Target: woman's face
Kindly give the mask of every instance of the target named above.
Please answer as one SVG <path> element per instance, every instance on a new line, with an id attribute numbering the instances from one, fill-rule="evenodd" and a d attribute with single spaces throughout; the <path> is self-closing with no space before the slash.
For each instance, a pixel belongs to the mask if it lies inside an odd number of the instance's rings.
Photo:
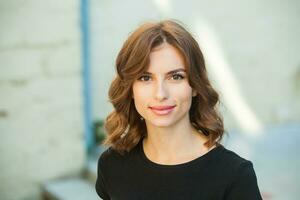
<path id="1" fill-rule="evenodd" d="M 133 82 L 133 97 L 136 109 L 146 122 L 146 124 L 158 127 L 165 127 L 172 126 L 179 123 L 185 123 L 189 122 L 189 110 L 191 106 L 192 98 L 192 89 L 189 84 L 187 74 L 185 70 L 185 65 L 184 60 L 180 52 L 173 46 L 167 43 L 163 43 L 161 46 L 154 48 L 150 54 L 150 60 L 149 67 L 146 72 Z"/>

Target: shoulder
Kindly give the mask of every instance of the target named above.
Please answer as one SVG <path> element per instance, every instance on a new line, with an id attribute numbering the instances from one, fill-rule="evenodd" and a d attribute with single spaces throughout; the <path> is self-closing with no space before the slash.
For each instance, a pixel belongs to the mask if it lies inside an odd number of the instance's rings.
<path id="1" fill-rule="evenodd" d="M 108 162 L 112 160 L 120 158 L 122 155 L 115 150 L 111 147 L 108 147 L 107 149 L 102 152 L 99 158 L 99 162 Z"/>
<path id="2" fill-rule="evenodd" d="M 237 153 L 233 151 L 228 149 L 222 145 L 219 147 L 220 149 L 218 156 L 218 161 L 221 163 L 219 164 L 228 165 L 234 168 L 241 166 L 239 165 L 244 165 L 246 163 L 251 163 L 251 161 L 241 156 Z"/>
<path id="3" fill-rule="evenodd" d="M 214 166 L 216 166 L 217 170 L 224 174 L 225 174 L 232 178 L 237 176 L 249 174 L 247 175 L 251 176 L 255 175 L 255 173 L 253 167 L 253 163 L 249 160 L 241 156 L 237 153 L 233 151 L 228 149 L 221 145 L 217 155 L 213 161 L 214 162 Z"/>
<path id="4" fill-rule="evenodd" d="M 111 147 L 108 147 L 107 149 L 102 152 L 100 156 L 98 161 L 98 165 L 103 167 L 109 164 L 110 163 L 116 162 L 121 159 L 122 159 L 122 155 L 115 150 Z"/>
<path id="5" fill-rule="evenodd" d="M 109 147 L 104 151 L 103 151 L 98 160 L 98 168 L 103 171 L 104 171 L 108 168 L 111 170 L 115 167 L 123 166 L 121 165 L 129 161 L 131 157 L 135 154 L 136 150 L 136 148 L 133 149 L 129 152 L 125 152 L 122 154 L 117 151 L 111 147 Z"/>
<path id="6" fill-rule="evenodd" d="M 227 180 L 229 180 L 227 187 L 226 199 L 243 199 L 247 200 L 253 199 L 262 200 L 258 186 L 256 174 L 254 170 L 253 163 L 249 160 L 245 159 L 235 152 L 227 149 L 223 147 L 222 152 L 221 150 L 218 159 L 219 171 L 220 169 Z"/>

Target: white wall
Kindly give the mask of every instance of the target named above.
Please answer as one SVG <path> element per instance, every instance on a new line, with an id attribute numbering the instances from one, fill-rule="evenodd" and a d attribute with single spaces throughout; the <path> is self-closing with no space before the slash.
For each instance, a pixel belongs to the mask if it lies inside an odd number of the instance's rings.
<path id="1" fill-rule="evenodd" d="M 0 156 L 0 199 L 6 200 L 33 199 L 39 199 L 41 190 L 41 183 L 58 177 L 79 174 L 84 165 L 85 157 L 83 131 L 83 120 L 81 63 L 79 13 L 79 1 L 43 1 L 31 0 L 23 1 L 11 0 L 0 2 L 0 22 L 1 26 L 0 37 Z"/>

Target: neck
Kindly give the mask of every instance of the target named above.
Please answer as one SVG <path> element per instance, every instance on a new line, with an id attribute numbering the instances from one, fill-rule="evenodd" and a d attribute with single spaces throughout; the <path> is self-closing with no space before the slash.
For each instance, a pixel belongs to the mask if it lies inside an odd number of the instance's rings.
<path id="1" fill-rule="evenodd" d="M 206 137 L 200 133 L 189 123 L 180 123 L 174 126 L 170 127 L 158 127 L 147 124 L 147 137 L 144 139 L 143 144 L 145 152 L 148 156 L 153 158 L 157 160 L 171 160 L 179 157 L 183 157 L 189 154 L 193 154 L 196 150 L 199 154 L 199 150 L 204 151 L 204 142 L 206 141 Z"/>

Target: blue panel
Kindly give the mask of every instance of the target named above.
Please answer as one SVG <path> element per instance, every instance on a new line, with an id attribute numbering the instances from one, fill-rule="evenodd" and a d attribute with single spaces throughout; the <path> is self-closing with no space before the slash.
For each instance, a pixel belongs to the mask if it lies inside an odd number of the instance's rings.
<path id="1" fill-rule="evenodd" d="M 90 47 L 89 38 L 90 34 L 89 25 L 90 21 L 89 20 L 89 0 L 81 0 L 80 12 L 81 14 L 81 19 L 82 41 L 82 54 L 83 76 L 83 81 L 84 103 L 84 127 L 85 131 L 86 151 L 90 152 L 94 146 L 95 142 L 92 130 L 92 108 L 90 82 L 91 81 L 90 76 Z"/>

